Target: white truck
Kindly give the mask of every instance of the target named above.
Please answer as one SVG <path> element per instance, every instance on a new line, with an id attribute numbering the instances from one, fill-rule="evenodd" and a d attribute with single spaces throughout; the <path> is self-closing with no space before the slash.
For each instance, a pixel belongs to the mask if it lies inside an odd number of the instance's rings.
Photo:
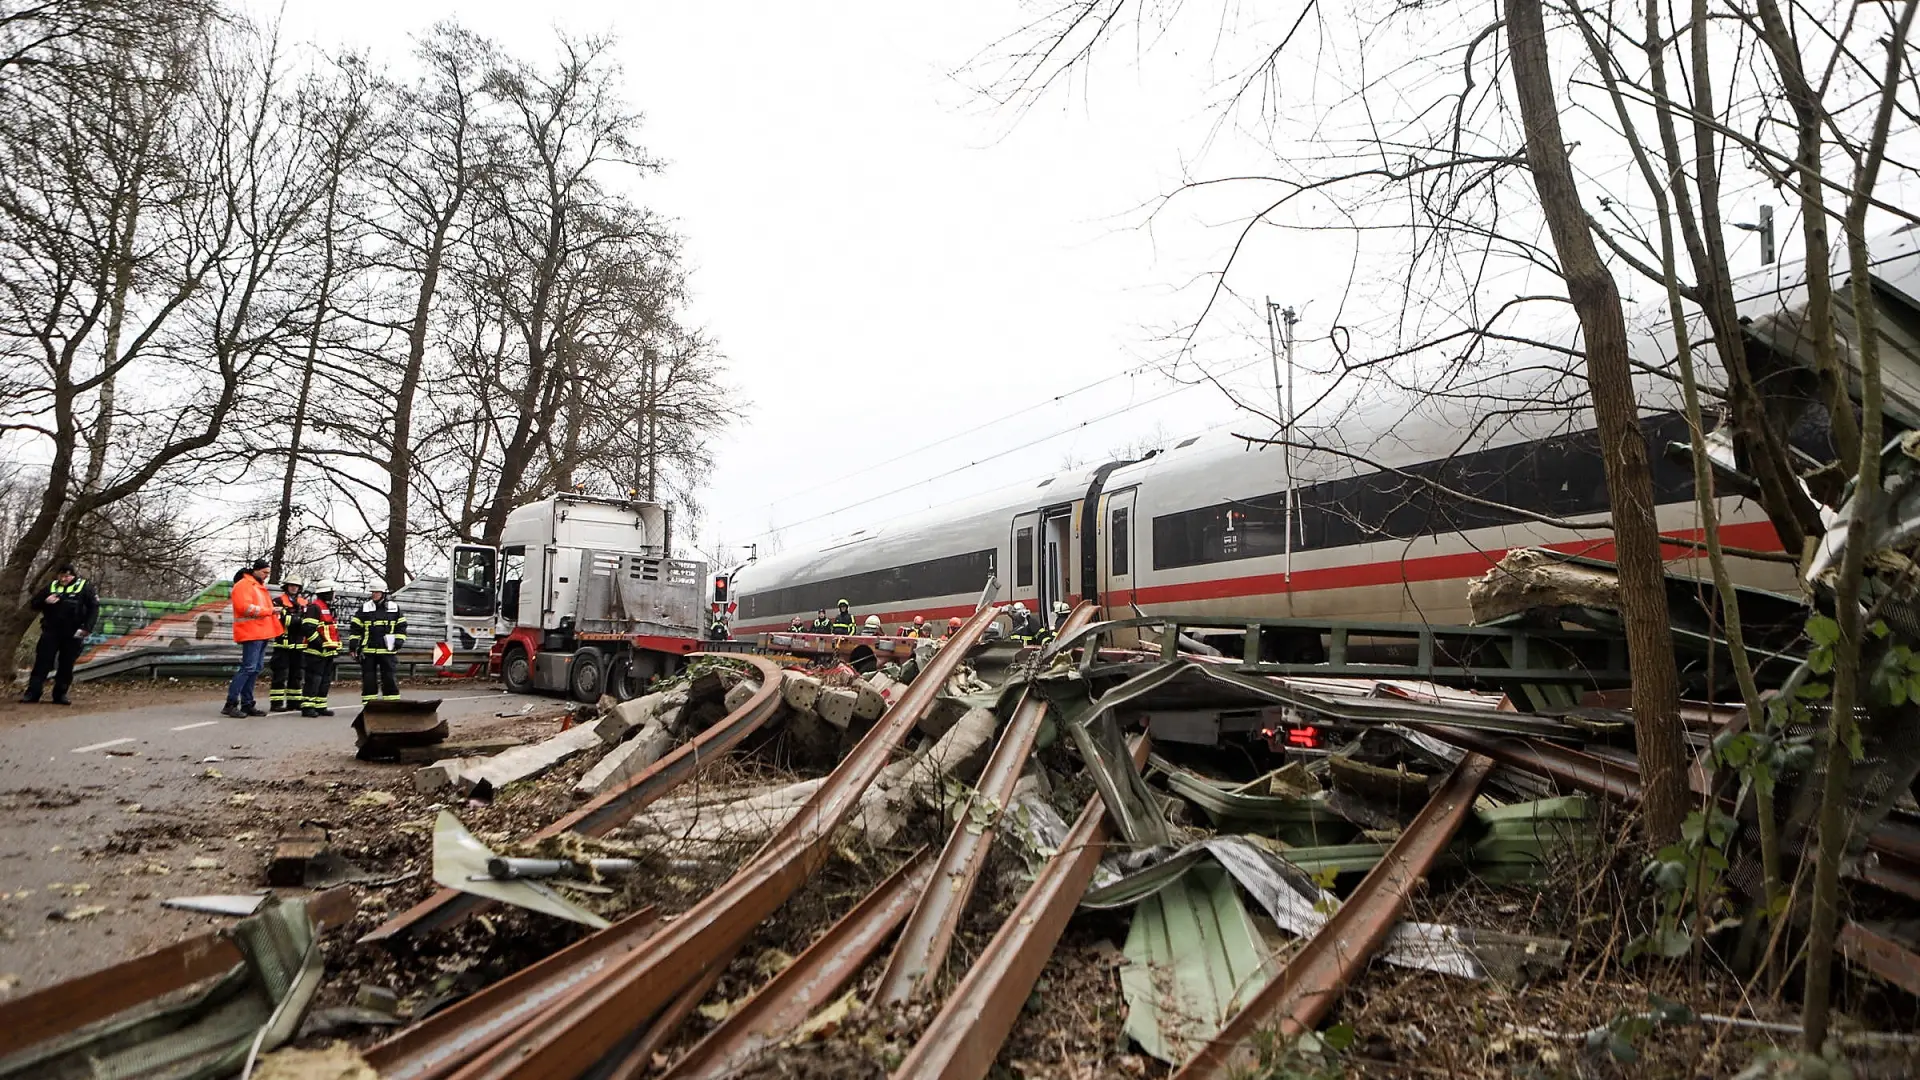
<path id="1" fill-rule="evenodd" d="M 497 546 L 459 543 L 451 550 L 447 621 L 459 647 L 488 647 L 490 666 L 513 692 L 561 691 L 581 702 L 592 702 L 605 692 L 624 700 L 641 694 L 650 679 L 675 672 L 687 654 L 701 650 L 705 621 L 706 564 L 672 557 L 671 511 L 655 502 L 564 493 L 512 510 Z"/>

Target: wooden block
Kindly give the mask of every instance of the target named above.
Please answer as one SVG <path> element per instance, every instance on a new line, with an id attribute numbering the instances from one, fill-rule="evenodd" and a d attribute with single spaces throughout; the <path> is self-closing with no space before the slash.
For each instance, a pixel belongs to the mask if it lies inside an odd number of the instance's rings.
<path id="1" fill-rule="evenodd" d="M 267 869 L 267 884 L 278 887 L 295 887 L 304 884 L 308 862 L 320 855 L 326 850 L 326 833 L 319 828 L 307 826 L 284 835 L 277 842 Z"/>

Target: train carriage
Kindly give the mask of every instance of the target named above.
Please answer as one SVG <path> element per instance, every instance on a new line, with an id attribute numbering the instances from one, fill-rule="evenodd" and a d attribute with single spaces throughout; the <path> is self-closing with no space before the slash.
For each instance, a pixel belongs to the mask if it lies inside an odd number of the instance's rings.
<path id="1" fill-rule="evenodd" d="M 916 516 L 874 526 L 816 549 L 763 559 L 737 582 L 738 632 L 775 630 L 846 597 L 860 616 L 876 613 L 889 628 L 920 615 L 931 621 L 971 612 L 990 576 L 999 582 L 998 599 L 1045 612 L 1055 600 L 1098 599 L 1115 618 L 1136 612 L 1459 624 L 1470 621 L 1466 587 L 1516 547 L 1543 547 L 1605 559 L 1613 554 L 1606 529 L 1570 527 L 1606 519 L 1609 504 L 1592 414 L 1575 404 L 1585 387 L 1564 353 L 1540 348 L 1486 378 L 1481 394 L 1374 396 L 1349 404 L 1329 421 L 1297 424 L 1278 445 L 1245 440 L 1226 430 L 1189 438 L 1144 459 L 1064 472 Z M 1672 448 L 1688 444 L 1666 326 L 1656 322 L 1636 334 L 1637 381 L 1661 531 L 1677 540 L 1665 550 L 1678 571 L 1704 578 L 1691 463 Z M 1875 290 L 1885 308 L 1883 349 L 1892 428 L 1920 426 L 1920 337 L 1920 260 L 1912 229 L 1876 244 Z M 1777 376 L 1768 393 L 1794 397 L 1787 410 L 1811 419 L 1796 428 L 1796 444 L 1811 460 L 1824 456 L 1824 413 L 1809 397 L 1802 350 L 1785 338 L 1805 294 L 1789 268 L 1742 279 L 1751 345 L 1765 350 Z M 1717 502 L 1727 546 L 1778 552 L 1778 538 L 1761 507 L 1729 484 Z M 1734 558 L 1730 567 L 1739 583 L 1783 592 L 1795 586 L 1788 562 Z"/>

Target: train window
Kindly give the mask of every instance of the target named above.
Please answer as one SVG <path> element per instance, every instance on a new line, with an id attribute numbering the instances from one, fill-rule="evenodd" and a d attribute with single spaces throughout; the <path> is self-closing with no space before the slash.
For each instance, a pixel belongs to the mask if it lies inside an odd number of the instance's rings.
<path id="1" fill-rule="evenodd" d="M 1385 471 L 1331 479 L 1295 489 L 1292 552 L 1338 548 L 1387 539 L 1403 539 L 1500 526 L 1526 520 L 1532 513 L 1569 517 L 1605 511 L 1609 507 L 1596 433 L 1583 431 L 1474 451 Z M 1278 555 L 1288 550 L 1284 491 L 1155 517 L 1152 524 L 1154 566 L 1163 569 Z M 1667 442 L 1687 439 L 1684 418 L 1672 413 L 1644 419 L 1658 506 L 1692 499 L 1689 468 L 1656 451 Z"/>
<path id="2" fill-rule="evenodd" d="M 986 549 L 758 592 L 747 592 L 739 597 L 741 619 L 747 619 L 796 613 L 809 614 L 823 608 L 831 608 L 838 597 L 850 598 L 857 612 L 862 607 L 908 600 L 978 593 L 994 569 L 994 550 Z"/>
<path id="3" fill-rule="evenodd" d="M 1015 586 L 1020 587 L 1032 586 L 1034 578 L 1034 553 L 1033 532 L 1031 528 L 1017 530 L 1015 538 L 1015 561 L 1016 565 Z"/>
<path id="4" fill-rule="evenodd" d="M 1128 524 L 1129 512 L 1126 508 L 1115 508 L 1110 515 L 1110 575 L 1125 575 L 1130 573 L 1129 564 Z"/>

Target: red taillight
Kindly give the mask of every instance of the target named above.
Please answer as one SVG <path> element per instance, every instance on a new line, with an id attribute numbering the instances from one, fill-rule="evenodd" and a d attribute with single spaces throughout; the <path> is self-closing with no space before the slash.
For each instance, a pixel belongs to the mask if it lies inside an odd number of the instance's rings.
<path id="1" fill-rule="evenodd" d="M 1310 726 L 1289 728 L 1286 733 L 1286 741 L 1289 746 L 1311 749 L 1318 749 L 1321 745 L 1321 738 L 1317 728 Z"/>

